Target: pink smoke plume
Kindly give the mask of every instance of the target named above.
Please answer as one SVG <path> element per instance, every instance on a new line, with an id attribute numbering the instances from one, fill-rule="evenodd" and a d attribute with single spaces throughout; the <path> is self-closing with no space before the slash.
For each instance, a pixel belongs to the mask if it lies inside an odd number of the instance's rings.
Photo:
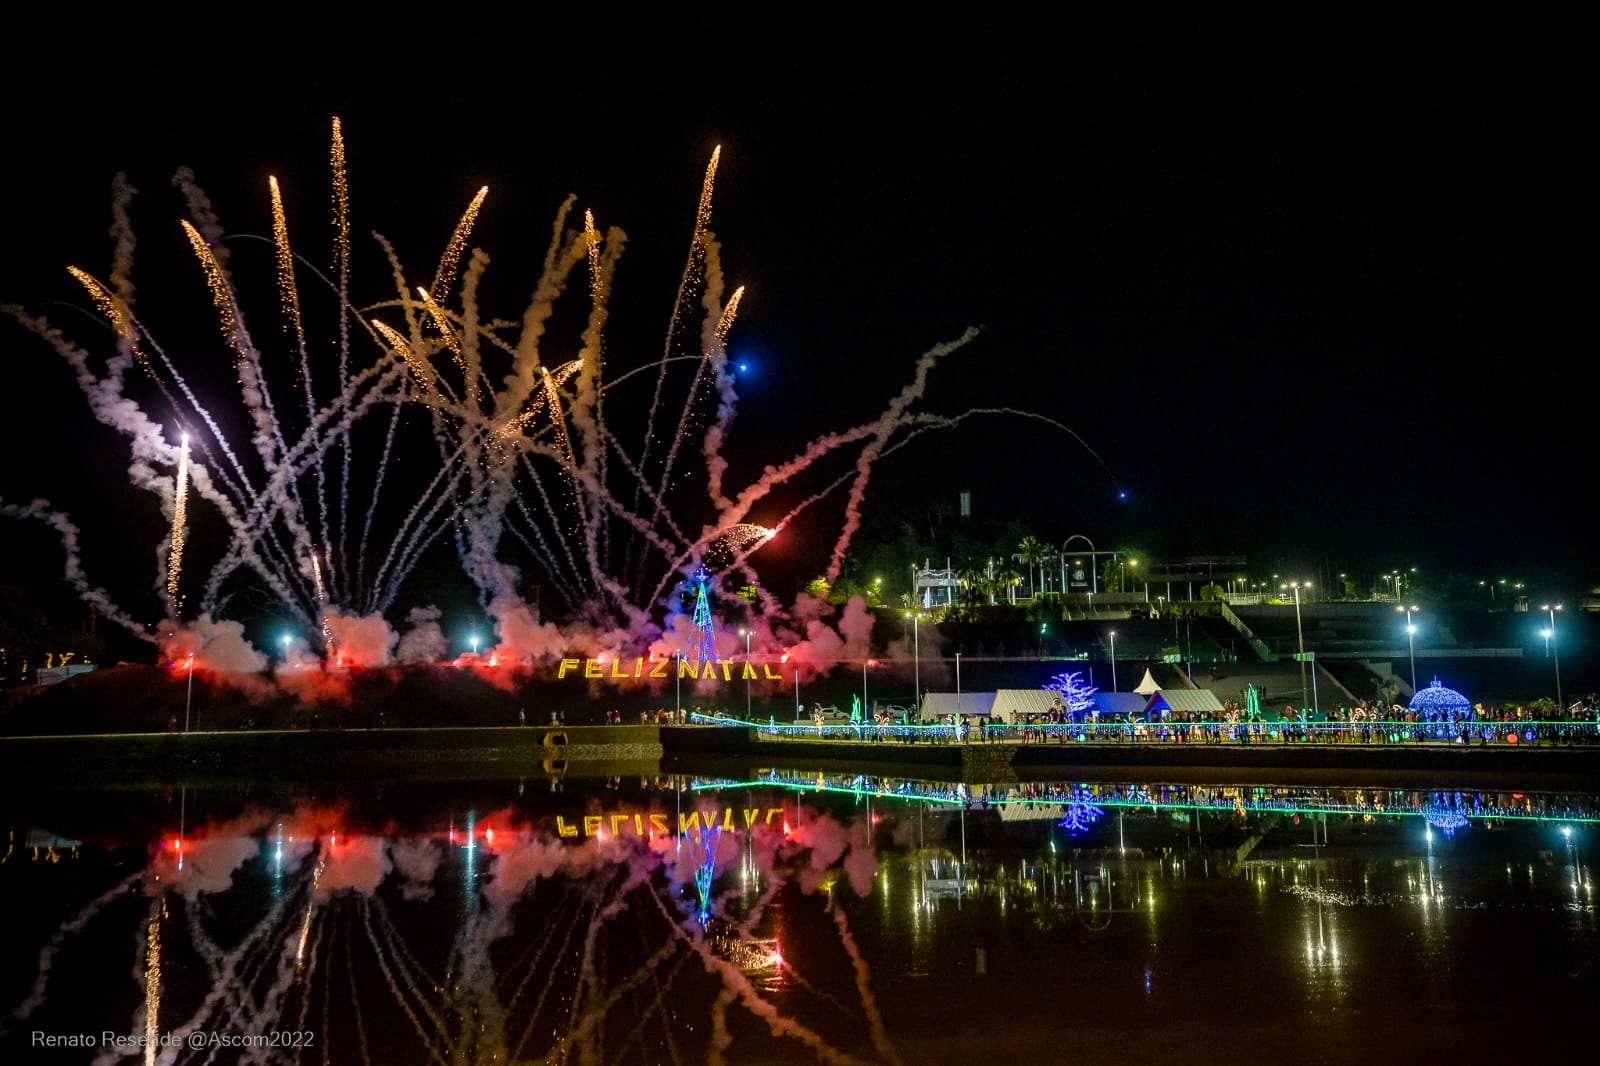
<path id="1" fill-rule="evenodd" d="M 351 616 L 330 608 L 324 612 L 323 623 L 329 632 L 334 665 L 357 667 L 377 667 L 393 665 L 394 653 L 399 637 L 381 615 Z"/>

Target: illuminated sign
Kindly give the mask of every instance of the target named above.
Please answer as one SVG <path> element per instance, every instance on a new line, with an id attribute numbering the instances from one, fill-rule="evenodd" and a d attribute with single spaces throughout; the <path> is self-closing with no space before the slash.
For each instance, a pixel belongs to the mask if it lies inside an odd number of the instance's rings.
<path id="1" fill-rule="evenodd" d="M 643 657 L 635 657 L 632 662 L 620 657 L 609 659 L 603 658 L 562 658 L 556 669 L 555 680 L 561 680 L 571 677 L 584 679 L 621 681 L 645 679 L 684 679 L 716 683 L 744 680 L 782 681 L 785 677 L 770 663 L 753 663 L 748 660 L 720 659 L 702 664 L 694 660 L 678 658 L 674 674 L 674 659 L 647 660 Z"/>

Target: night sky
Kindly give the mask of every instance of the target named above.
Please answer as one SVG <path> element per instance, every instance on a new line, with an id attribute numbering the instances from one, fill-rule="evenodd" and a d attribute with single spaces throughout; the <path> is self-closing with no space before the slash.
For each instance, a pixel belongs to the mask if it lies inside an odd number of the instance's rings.
<path id="1" fill-rule="evenodd" d="M 520 311 L 561 198 L 569 193 L 631 238 L 613 302 L 612 359 L 658 354 L 710 148 L 724 148 L 712 221 L 730 283 L 749 286 L 729 348 L 747 364 L 731 451 L 749 462 L 786 458 L 802 437 L 872 415 L 908 378 L 918 354 L 977 325 L 984 332 L 936 370 L 925 407 L 1014 406 L 1064 421 L 1100 456 L 1044 424 L 997 416 L 908 448 L 882 463 L 866 504 L 916 518 L 968 488 L 980 516 L 1020 517 L 1052 541 L 1074 534 L 1153 551 L 1248 554 L 1254 570 L 1322 573 L 1416 566 L 1567 591 L 1599 576 L 1593 551 L 1594 147 L 1589 60 L 1577 25 L 1470 21 L 1356 24 L 1343 16 L 1294 22 L 938 27 L 930 38 L 775 30 L 738 42 L 716 33 L 647 58 L 618 51 L 597 27 L 470 29 L 261 26 L 161 31 L 145 23 L 43 34 L 33 55 L 3 72 L 11 105 L 0 234 L 0 297 L 78 325 L 82 294 L 63 268 L 107 269 L 109 180 L 120 168 L 139 187 L 140 297 L 178 335 L 185 308 L 214 324 L 174 245 L 182 204 L 167 182 L 178 165 L 192 166 L 230 231 L 269 234 L 265 175 L 277 174 L 305 232 L 326 220 L 328 120 L 344 121 L 357 237 L 376 227 L 419 262 L 431 262 L 478 185 L 492 191 L 471 243 L 488 251 L 501 314 Z M 7 325 L 6 500 L 48 496 L 90 528 L 127 459 L 101 451 L 66 368 L 29 333 Z"/>

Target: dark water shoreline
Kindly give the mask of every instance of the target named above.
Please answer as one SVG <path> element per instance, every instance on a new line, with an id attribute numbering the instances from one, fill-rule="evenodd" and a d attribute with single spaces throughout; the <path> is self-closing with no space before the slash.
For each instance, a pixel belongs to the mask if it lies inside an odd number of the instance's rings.
<path id="1" fill-rule="evenodd" d="M 1068 778 L 1091 780 L 1131 774 L 1181 781 L 1237 779 L 1293 783 L 1299 780 L 1377 785 L 1428 776 L 1454 787 L 1502 787 L 1538 782 L 1550 788 L 1590 788 L 1600 776 L 1600 746 L 1471 748 L 1441 744 L 1368 746 L 1331 744 L 1189 745 L 1148 743 L 1034 744 L 917 744 L 840 740 L 768 740 L 743 727 L 625 725 L 619 726 L 446 728 L 150 733 L 0 738 L 0 770 L 16 787 L 140 787 L 188 784 L 310 781 L 341 778 L 420 780 L 484 776 L 545 777 L 696 772 L 711 769 L 746 774 L 752 767 L 819 768 L 977 784 Z"/>

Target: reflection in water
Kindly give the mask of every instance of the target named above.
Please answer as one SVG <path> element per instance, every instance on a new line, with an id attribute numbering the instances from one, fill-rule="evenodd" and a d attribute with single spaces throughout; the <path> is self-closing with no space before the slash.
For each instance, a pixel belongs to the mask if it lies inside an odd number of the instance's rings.
<path id="1" fill-rule="evenodd" d="M 1567 952 L 1574 999 L 1594 992 L 1595 921 L 1590 873 L 1582 858 L 1600 807 L 1592 795 L 1506 791 L 1051 781 L 980 787 L 869 776 L 770 771 L 748 780 L 649 778 L 634 786 L 567 778 L 560 791 L 514 789 L 518 799 L 493 805 L 394 786 L 378 801 L 178 795 L 172 833 L 141 835 L 119 808 L 54 812 L 75 856 L 57 864 L 14 848 L 0 865 L 0 883 L 25 914 L 70 893 L 73 911 L 47 938 L 7 953 L 5 1041 L 84 1024 L 85 1002 L 96 1004 L 93 1028 L 144 1036 L 144 1061 L 186 1061 L 154 1041 L 175 1031 L 312 1032 L 321 1040 L 297 1061 L 950 1061 L 972 1053 L 958 1024 L 969 998 L 1005 992 L 1035 1023 L 994 1036 L 989 1052 L 1096 1056 L 1094 1035 L 1117 1026 L 1124 1052 L 1183 1001 L 1174 997 L 1224 975 L 1296 1018 L 1302 996 L 1359 1028 L 1372 984 L 1486 978 L 1501 961 L 1472 947 L 1507 932 L 1530 953 Z M 117 957 L 137 941 L 135 997 Z M 144 851 L 131 874 L 118 866 L 134 847 Z M 296 1061 L 282 1050 L 252 1061 Z M 1033 999 L 1075 1004 L 1063 1014 Z"/>

